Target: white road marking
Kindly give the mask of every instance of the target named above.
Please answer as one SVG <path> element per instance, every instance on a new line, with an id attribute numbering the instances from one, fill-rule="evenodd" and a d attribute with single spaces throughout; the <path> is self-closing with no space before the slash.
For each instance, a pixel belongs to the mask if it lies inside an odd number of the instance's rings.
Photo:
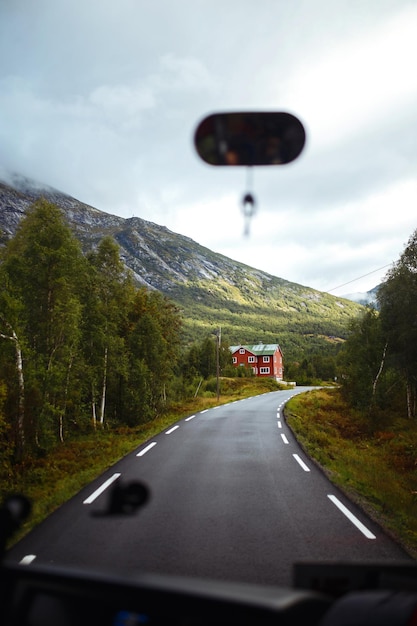
<path id="1" fill-rule="evenodd" d="M 203 410 L 199 413 L 201 414 L 205 413 L 209 410 L 207 409 Z"/>
<path id="2" fill-rule="evenodd" d="M 24 565 L 28 565 L 32 563 L 36 558 L 36 555 L 35 555 L 29 554 L 31 555 L 25 555 L 27 556 L 23 557 L 19 563 L 19 564 Z"/>
<path id="3" fill-rule="evenodd" d="M 278 428 L 282 428 L 282 424 L 281 421 L 279 421 L 277 422 Z"/>
<path id="4" fill-rule="evenodd" d="M 95 491 L 85 500 L 82 502 L 85 504 L 91 504 L 107 487 L 120 477 L 121 473 L 115 473 L 114 475 L 107 480 Z"/>
<path id="5" fill-rule="evenodd" d="M 165 434 L 170 434 L 175 431 L 175 430 L 179 428 L 179 425 L 177 425 L 173 427 L 167 431 L 166 432 Z"/>
<path id="6" fill-rule="evenodd" d="M 195 418 L 195 415 L 193 415 L 185 419 L 185 421 L 189 421 Z"/>
<path id="7" fill-rule="evenodd" d="M 286 437 L 285 434 L 282 433 L 281 436 L 283 440 L 283 441 L 285 444 L 289 444 L 289 442 Z"/>
<path id="8" fill-rule="evenodd" d="M 304 462 L 297 454 L 293 454 L 294 459 L 297 461 L 304 471 L 309 472 L 310 470 L 309 468 Z"/>
<path id="9" fill-rule="evenodd" d="M 139 457 L 143 456 L 143 455 L 156 445 L 157 442 L 152 442 L 145 448 L 140 451 L 136 456 Z"/>
<path id="10" fill-rule="evenodd" d="M 336 496 L 332 495 L 328 495 L 328 497 L 339 509 L 368 539 L 376 539 L 376 536 L 350 512 L 348 508 L 344 506 Z"/>

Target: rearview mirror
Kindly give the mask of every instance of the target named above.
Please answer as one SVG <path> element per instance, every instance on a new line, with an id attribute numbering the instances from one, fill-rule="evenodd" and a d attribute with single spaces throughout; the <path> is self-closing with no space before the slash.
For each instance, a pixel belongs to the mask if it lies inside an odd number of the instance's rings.
<path id="1" fill-rule="evenodd" d="M 195 132 L 194 141 L 197 152 L 203 161 L 216 166 L 241 166 L 279 165 L 289 163 L 298 157 L 303 149 L 306 137 L 304 128 L 300 120 L 291 114 L 284 112 L 241 112 L 239 113 L 217 113 L 209 115 L 200 122 Z"/>

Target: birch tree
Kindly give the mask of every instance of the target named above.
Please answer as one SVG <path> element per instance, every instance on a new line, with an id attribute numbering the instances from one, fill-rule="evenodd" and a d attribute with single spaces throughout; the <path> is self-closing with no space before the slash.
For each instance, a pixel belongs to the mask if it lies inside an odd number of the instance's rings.
<path id="1" fill-rule="evenodd" d="M 85 323 L 85 346 L 87 350 L 85 357 L 89 364 L 91 377 L 91 408 L 93 425 L 104 426 L 108 397 L 109 384 L 113 389 L 117 386 L 119 374 L 126 369 L 126 360 L 122 330 L 133 292 L 133 285 L 120 258 L 118 245 L 111 237 L 105 237 L 100 243 L 96 252 L 89 255 L 90 271 L 89 292 L 86 296 L 87 300 Z"/>
<path id="2" fill-rule="evenodd" d="M 11 341 L 13 344 L 15 353 L 16 373 L 18 384 L 18 393 L 17 410 L 15 428 L 15 454 L 17 461 L 23 458 L 25 446 L 25 397 L 24 393 L 25 389 L 24 382 L 23 361 L 21 344 L 14 328 L 0 314 L 0 321 L 1 327 L 5 328 L 5 332 L 0 332 L 0 338 Z"/>
<path id="3" fill-rule="evenodd" d="M 381 322 L 389 342 L 389 354 L 392 365 L 400 372 L 404 383 L 408 417 L 416 418 L 417 380 L 417 231 L 415 231 L 399 259 L 388 272 L 386 279 L 379 289 L 378 298 L 381 314 Z"/>
<path id="4" fill-rule="evenodd" d="M 370 410 L 374 403 L 378 403 L 379 399 L 377 392 L 382 382 L 386 353 L 386 340 L 382 330 L 378 312 L 373 308 L 367 308 L 359 318 L 352 320 L 348 337 L 340 352 L 338 361 L 343 392 L 353 406 L 361 409 Z M 382 389 L 380 394 L 383 398 L 384 393 Z"/>
<path id="5" fill-rule="evenodd" d="M 26 386 L 31 398 L 30 411 L 27 422 L 32 438 L 36 445 L 46 447 L 58 436 L 63 439 L 63 422 L 75 356 L 78 351 L 80 318 L 82 310 L 79 294 L 79 286 L 84 272 L 85 262 L 79 245 L 69 227 L 65 224 L 61 210 L 44 200 L 39 200 L 33 206 L 22 221 L 13 240 L 9 242 L 4 253 L 2 270 L 21 305 L 19 321 L 27 348 L 26 359 L 27 367 Z"/>

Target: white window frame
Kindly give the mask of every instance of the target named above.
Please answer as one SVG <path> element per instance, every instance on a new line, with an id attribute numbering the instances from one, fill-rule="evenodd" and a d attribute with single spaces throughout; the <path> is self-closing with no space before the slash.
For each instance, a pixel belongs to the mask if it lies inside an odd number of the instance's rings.
<path id="1" fill-rule="evenodd" d="M 270 361 L 270 357 L 268 356 L 263 356 L 263 363 L 269 363 Z"/>
<path id="2" fill-rule="evenodd" d="M 260 367 L 260 374 L 270 374 L 270 368 L 268 367 Z"/>
<path id="3" fill-rule="evenodd" d="M 239 353 L 241 354 L 245 354 L 245 349 L 244 348 L 240 348 Z"/>
<path id="4" fill-rule="evenodd" d="M 248 359 L 248 363 L 255 363 L 256 361 L 256 357 L 254 356 L 249 356 Z"/>

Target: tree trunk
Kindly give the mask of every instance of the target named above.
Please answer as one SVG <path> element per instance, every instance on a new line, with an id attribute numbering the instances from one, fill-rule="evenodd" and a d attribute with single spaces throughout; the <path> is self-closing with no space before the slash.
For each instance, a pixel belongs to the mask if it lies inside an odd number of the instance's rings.
<path id="1" fill-rule="evenodd" d="M 373 383 L 373 397 L 375 396 L 377 383 L 379 378 L 382 373 L 385 361 L 386 353 L 388 345 L 388 342 L 386 342 L 383 352 L 379 369 L 377 374 Z"/>
<path id="2" fill-rule="evenodd" d="M 100 424 L 103 425 L 104 423 L 105 404 L 106 396 L 107 374 L 108 351 L 108 347 L 105 348 L 104 359 L 103 381 L 102 392 L 100 412 Z"/>
<path id="3" fill-rule="evenodd" d="M 24 385 L 23 362 L 22 354 L 19 342 L 14 332 L 12 332 L 15 340 L 16 362 L 19 392 L 18 406 L 17 429 L 17 441 L 18 439 L 17 452 L 18 456 L 23 456 L 23 453 L 25 445 L 24 420 Z"/>
<path id="4" fill-rule="evenodd" d="M 70 375 L 74 358 L 71 354 L 68 364 L 66 379 L 64 393 L 64 398 L 62 410 L 61 409 L 59 420 L 59 437 L 62 444 L 64 441 L 63 423 L 67 404 L 68 392 L 70 381 Z"/>
<path id="5" fill-rule="evenodd" d="M 16 454 L 17 458 L 21 459 L 23 455 L 25 444 L 24 419 L 24 407 L 25 403 L 24 392 L 24 384 L 23 361 L 21 347 L 17 336 L 14 330 L 10 325 L 10 324 L 3 319 L 3 322 L 11 332 L 11 336 L 0 333 L 0 337 L 6 339 L 13 341 L 15 346 L 15 354 L 18 383 L 18 410 L 16 424 Z"/>
<path id="6" fill-rule="evenodd" d="M 415 403 L 416 397 L 415 390 L 415 386 L 408 378 L 407 380 L 407 384 L 406 388 L 407 394 L 407 412 L 408 418 L 414 418 L 415 416 Z"/>

